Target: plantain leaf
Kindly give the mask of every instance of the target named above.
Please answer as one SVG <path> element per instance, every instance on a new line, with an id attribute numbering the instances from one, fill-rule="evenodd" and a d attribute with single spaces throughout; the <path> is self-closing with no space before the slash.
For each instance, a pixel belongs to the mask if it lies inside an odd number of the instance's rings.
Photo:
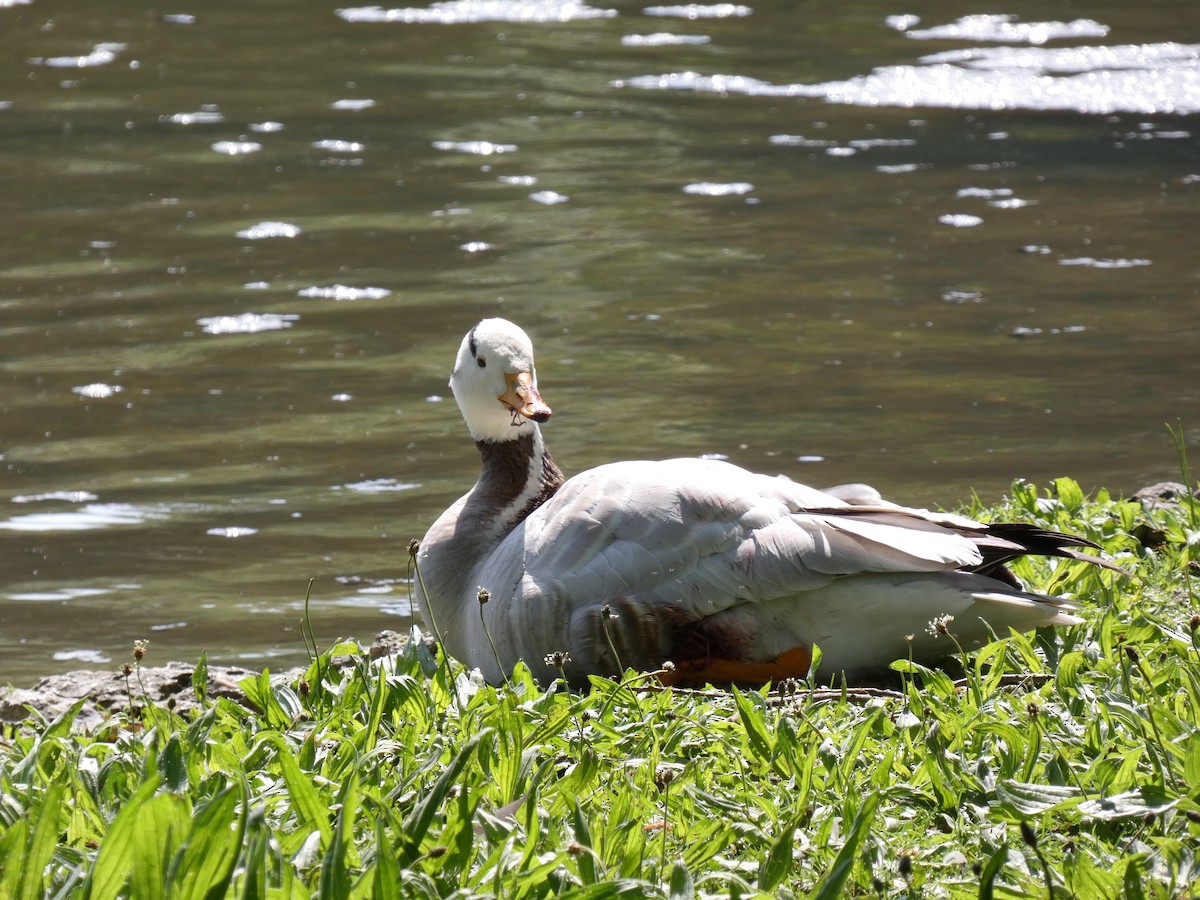
<path id="1" fill-rule="evenodd" d="M 183 750 L 178 734 L 172 734 L 158 756 L 157 763 L 158 770 L 164 781 L 164 785 L 167 790 L 177 793 L 182 793 L 186 791 L 188 786 L 188 773 Z"/>
<path id="2" fill-rule="evenodd" d="M 375 862 L 372 874 L 372 887 L 374 900 L 399 900 L 402 896 L 400 889 L 401 873 L 392 844 L 387 834 L 384 817 L 380 817 L 376 822 Z"/>
<path id="3" fill-rule="evenodd" d="M 225 896 L 241 847 L 246 825 L 246 815 L 238 815 L 239 806 L 244 806 L 245 791 L 240 782 L 235 782 L 214 796 L 194 817 L 191 829 L 169 873 L 169 879 L 175 889 L 174 896 L 180 900 L 222 900 Z"/>
<path id="4" fill-rule="evenodd" d="M 741 721 L 746 732 L 750 747 L 754 754 L 764 762 L 770 763 L 772 757 L 771 748 L 771 741 L 760 713 L 743 693 L 734 687 L 733 692 Z"/>
<path id="5" fill-rule="evenodd" d="M 797 819 L 785 824 L 759 868 L 758 886 L 760 891 L 770 894 L 782 883 L 792 867 L 795 832 L 799 824 Z"/>
<path id="6" fill-rule="evenodd" d="M 130 895 L 139 899 L 157 900 L 166 896 L 166 878 L 170 862 L 188 826 L 188 802 L 175 793 L 166 792 L 157 794 L 146 801 L 133 823 L 129 853 Z"/>
<path id="7" fill-rule="evenodd" d="M 84 895 L 89 900 L 115 900 L 124 888 L 131 874 L 130 868 L 133 857 L 133 846 L 135 827 L 145 805 L 155 794 L 162 782 L 161 776 L 155 774 L 141 786 L 132 797 L 125 801 L 103 840 L 94 866 L 85 884 Z"/>
<path id="8" fill-rule="evenodd" d="M 24 858 L 18 867 L 21 871 L 18 895 L 21 900 L 40 900 L 44 895 L 44 881 L 46 869 L 50 864 L 59 838 L 59 823 L 63 809 L 63 796 L 65 792 L 65 784 L 52 782 L 41 796 L 37 816 L 27 837 Z"/>
<path id="9" fill-rule="evenodd" d="M 669 900 L 695 900 L 695 888 L 693 878 L 682 860 L 677 860 L 672 867 L 669 880 Z"/>
<path id="10" fill-rule="evenodd" d="M 593 843 L 587 820 L 576 796 L 574 800 L 572 822 L 576 841 L 584 848 L 577 861 L 580 878 L 585 886 L 597 883 L 599 878 L 596 866 L 596 859 L 592 851 Z"/>
<path id="11" fill-rule="evenodd" d="M 1179 798 L 1170 798 L 1159 788 L 1148 785 L 1141 788 L 1114 795 L 1089 799 L 1080 803 L 1078 807 L 1079 812 L 1093 820 L 1108 821 L 1134 817 L 1139 818 L 1161 814 L 1171 809 L 1179 802 Z"/>
<path id="12" fill-rule="evenodd" d="M 405 822 L 404 847 L 401 854 L 402 866 L 409 866 L 420 854 L 421 843 L 426 835 L 441 804 L 449 794 L 455 782 L 484 737 L 490 736 L 492 729 L 484 728 L 471 737 L 445 768 L 433 786 L 415 805 Z"/>
<path id="13" fill-rule="evenodd" d="M 1008 844 L 1002 844 L 989 858 L 981 871 L 980 878 L 979 900 L 994 900 L 994 883 L 1007 860 L 1008 852 Z"/>
<path id="14" fill-rule="evenodd" d="M 1065 868 L 1065 880 L 1071 896 L 1089 898 L 1113 898 L 1121 896 L 1121 878 L 1099 867 L 1089 854 L 1073 854 Z"/>
<path id="15" fill-rule="evenodd" d="M 193 671 L 191 685 L 197 701 L 202 708 L 206 705 L 208 682 L 208 669 L 206 652 L 201 652 L 198 662 Z"/>
<path id="16" fill-rule="evenodd" d="M 847 835 L 846 840 L 831 866 L 822 876 L 812 896 L 812 900 L 834 900 L 843 896 L 843 889 L 850 875 L 861 844 L 869 830 L 880 800 L 880 793 L 871 793 L 866 796 Z"/>
<path id="17" fill-rule="evenodd" d="M 353 772 L 344 782 L 339 799 L 340 807 L 331 840 L 325 854 L 320 876 L 319 897 L 331 900 L 348 900 L 351 884 L 349 861 L 353 854 L 354 822 L 357 817 L 360 801 L 359 780 Z"/>
<path id="18" fill-rule="evenodd" d="M 301 768 L 293 754 L 293 749 L 279 733 L 264 734 L 264 740 L 273 743 L 278 751 L 277 760 L 291 799 L 301 830 L 318 829 L 321 835 L 322 845 L 327 847 L 332 835 L 329 804 L 325 802 L 315 788 L 311 779 Z"/>
<path id="19" fill-rule="evenodd" d="M 1200 784 L 1200 734 L 1193 732 L 1184 743 L 1184 779 L 1186 783 L 1194 786 Z"/>
<path id="20" fill-rule="evenodd" d="M 1016 812 L 1024 816 L 1032 816 L 1039 815 L 1052 809 L 1066 809 L 1077 805 L 1083 801 L 1084 797 L 1076 787 L 1026 783 L 1010 780 L 1003 780 L 997 784 L 996 791 L 999 797 Z"/>
<path id="21" fill-rule="evenodd" d="M 25 874 L 21 865 L 14 865 L 9 861 L 22 859 L 28 841 L 30 825 L 26 819 L 19 819 L 0 835 L 0 897 L 16 897 L 21 889 L 20 883 Z"/>
<path id="22" fill-rule="evenodd" d="M 1126 900 L 1144 900 L 1145 896 L 1141 879 L 1141 870 L 1143 857 L 1138 854 L 1127 859 L 1122 880 L 1123 895 Z"/>

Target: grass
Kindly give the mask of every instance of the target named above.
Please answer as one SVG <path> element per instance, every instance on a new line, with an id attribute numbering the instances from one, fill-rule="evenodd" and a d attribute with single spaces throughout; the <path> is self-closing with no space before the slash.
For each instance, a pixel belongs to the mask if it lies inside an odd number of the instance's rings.
<path id="1" fill-rule="evenodd" d="M 586 694 L 537 684 L 521 670 L 504 687 L 487 687 L 416 640 L 388 665 L 370 664 L 355 643 L 338 644 L 318 656 L 302 679 L 279 685 L 265 672 L 242 685 L 254 709 L 208 697 L 190 720 L 150 703 L 90 735 L 73 728 L 73 715 L 10 730 L 0 738 L 0 897 L 163 898 L 624 897 L 1117 897 L 1174 898 L 1200 892 L 1200 618 L 1195 589 L 1200 533 L 1195 503 L 1149 511 L 1102 494 L 1089 498 L 1065 478 L 1044 493 L 1019 482 L 1004 505 L 968 514 L 1022 520 L 1089 535 L 1135 573 L 1129 579 L 1068 560 L 1024 560 L 1017 567 L 1023 580 L 1079 599 L 1084 625 L 1000 640 L 964 657 L 963 678 L 899 662 L 896 689 L 848 690 L 793 683 L 780 690 L 683 691 L 654 689 L 651 678 L 630 672 L 621 683 L 596 678 Z"/>

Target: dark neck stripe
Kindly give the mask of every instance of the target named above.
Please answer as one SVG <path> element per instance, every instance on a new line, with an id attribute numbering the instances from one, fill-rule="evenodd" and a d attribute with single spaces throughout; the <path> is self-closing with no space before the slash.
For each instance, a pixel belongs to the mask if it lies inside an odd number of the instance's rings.
<path id="1" fill-rule="evenodd" d="M 501 442 L 476 441 L 482 460 L 482 471 L 475 492 L 479 501 L 492 508 L 509 509 L 527 491 L 531 477 L 538 480 L 540 488 L 517 514 L 516 522 L 522 520 L 551 496 L 566 479 L 547 449 L 542 450 L 540 466 L 532 465 L 537 457 L 533 431 L 514 440 Z"/>

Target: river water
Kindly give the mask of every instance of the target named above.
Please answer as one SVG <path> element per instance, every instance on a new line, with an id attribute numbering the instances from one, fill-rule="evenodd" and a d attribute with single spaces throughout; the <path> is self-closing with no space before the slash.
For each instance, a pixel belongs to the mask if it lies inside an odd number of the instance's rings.
<path id="1" fill-rule="evenodd" d="M 305 590 L 318 643 L 407 625 L 406 543 L 472 482 L 478 461 L 445 383 L 460 337 L 482 315 L 514 318 L 536 338 L 542 393 L 556 411 L 547 438 L 567 472 L 618 458 L 709 454 L 816 484 L 867 480 L 902 502 L 953 506 L 973 491 L 995 501 L 1015 477 L 1043 483 L 1062 474 L 1121 493 L 1177 474 L 1166 424 L 1182 421 L 1194 448 L 1200 429 L 1200 123 L 1200 20 L 1193 1 L 970 4 L 882 2 L 673 6 L 470 0 L 417 7 L 339 7 L 335 2 L 228 0 L 162 5 L 0 0 L 0 212 L 0 683 L 79 666 L 119 667 L 136 640 L 149 640 L 148 662 L 198 658 L 276 668 L 302 661 Z"/>

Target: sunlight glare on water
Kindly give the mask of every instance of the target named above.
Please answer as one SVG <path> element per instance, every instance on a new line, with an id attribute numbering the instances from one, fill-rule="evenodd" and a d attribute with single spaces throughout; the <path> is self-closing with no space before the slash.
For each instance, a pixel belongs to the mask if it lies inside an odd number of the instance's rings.
<path id="1" fill-rule="evenodd" d="M 1119 112 L 1189 114 L 1200 111 L 1200 45 L 1165 44 L 1051 49 L 974 48 L 926 55 L 915 65 L 880 67 L 869 74 L 845 80 L 812 84 L 775 84 L 744 75 L 707 75 L 690 71 L 617 80 L 614 85 L 648 89 L 685 90 L 723 94 L 742 93 L 753 96 L 822 98 L 831 102 L 865 106 L 932 107 L 991 110 L 1066 110 L 1096 114 Z"/>
<path id="2" fill-rule="evenodd" d="M 594 8 L 583 3 L 548 0 L 446 0 L 423 7 L 385 9 L 378 6 L 343 8 L 337 14 L 348 22 L 427 23 L 447 25 L 486 22 L 536 23 L 565 22 L 582 19 L 616 16 L 616 10 Z"/>

